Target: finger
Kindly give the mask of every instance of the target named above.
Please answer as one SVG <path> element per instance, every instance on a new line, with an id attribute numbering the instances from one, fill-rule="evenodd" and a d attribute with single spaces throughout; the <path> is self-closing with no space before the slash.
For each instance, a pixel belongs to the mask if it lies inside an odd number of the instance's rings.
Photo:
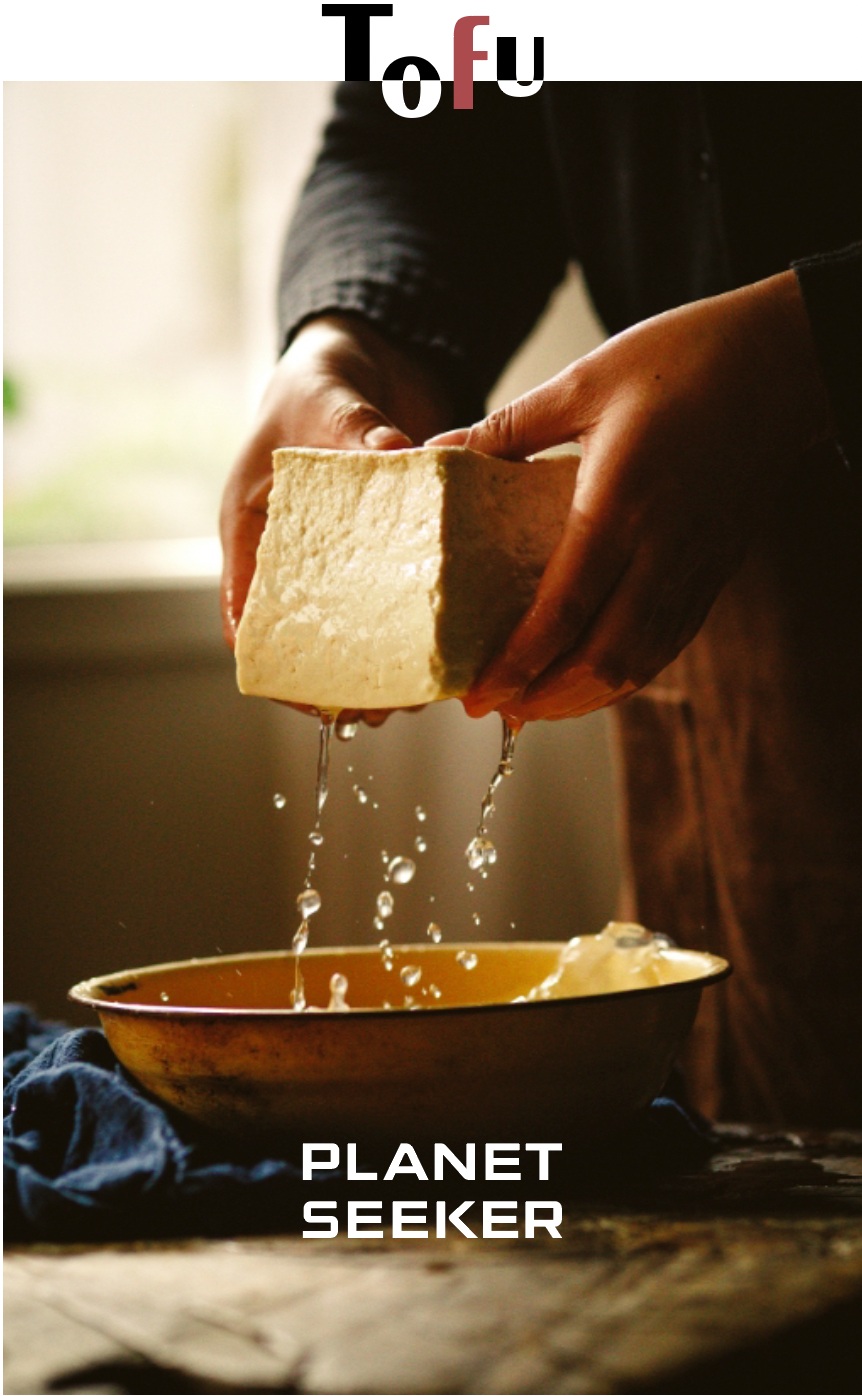
<path id="1" fill-rule="evenodd" d="M 363 720 L 369 727 L 376 728 L 382 725 L 388 720 L 394 710 L 366 710 L 363 714 Z"/>
<path id="2" fill-rule="evenodd" d="M 423 444 L 430 447 L 441 446 L 465 446 L 472 428 L 461 428 L 438 434 L 426 440 Z"/>
<path id="3" fill-rule="evenodd" d="M 689 564 L 681 553 L 669 560 L 661 549 L 650 555 L 644 550 L 627 570 L 579 646 L 562 657 L 534 681 L 521 698 L 521 708 L 530 719 L 578 716 L 622 700 L 655 678 L 675 658 L 700 629 L 725 579 L 724 570 L 711 560 L 700 559 Z"/>
<path id="4" fill-rule="evenodd" d="M 571 685 L 561 678 L 559 691 L 551 690 L 540 696 L 532 696 L 529 690 L 522 698 L 513 700 L 513 709 L 521 721 L 549 720 L 553 721 L 584 716 L 605 707 L 611 706 L 634 694 L 640 686 L 633 681 L 626 681 L 616 688 L 591 676 Z M 509 720 L 507 711 L 502 713 Z"/>
<path id="5" fill-rule="evenodd" d="M 592 425 L 594 413 L 578 364 L 568 367 L 545 383 L 498 409 L 467 430 L 461 429 L 430 438 L 426 445 L 465 445 L 472 449 L 500 458 L 521 459 L 547 448 L 575 440 Z"/>
<path id="6" fill-rule="evenodd" d="M 220 594 L 223 634 L 228 647 L 234 648 L 237 629 L 245 606 L 255 569 L 258 545 L 266 522 L 266 504 L 250 504 L 243 500 L 237 500 L 235 491 L 229 491 L 226 495 L 220 522 L 223 553 L 223 565 Z"/>
<path id="7" fill-rule="evenodd" d="M 563 534 L 545 570 L 532 605 L 514 631 L 502 652 L 491 661 L 463 701 L 469 716 L 480 717 L 520 694 L 561 655 L 571 652 L 623 572 L 628 561 L 623 543 L 597 528 L 587 515 L 573 506 Z"/>
<path id="8" fill-rule="evenodd" d="M 410 438 L 377 408 L 349 385 L 334 382 L 326 391 L 320 405 L 319 429 L 315 434 L 314 445 L 334 449 L 394 450 L 410 448 L 413 444 Z"/>

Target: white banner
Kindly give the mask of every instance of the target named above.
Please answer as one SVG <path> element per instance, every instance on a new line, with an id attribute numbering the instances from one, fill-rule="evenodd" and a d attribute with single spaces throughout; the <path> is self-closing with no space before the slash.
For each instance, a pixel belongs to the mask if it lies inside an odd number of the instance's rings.
<path id="1" fill-rule="evenodd" d="M 519 77 L 532 77 L 533 39 L 543 38 L 545 80 L 835 78 L 852 79 L 860 77 L 860 7 L 843 0 L 820 0 L 814 12 L 772 0 L 613 0 L 494 0 L 473 6 L 443 0 L 392 0 L 391 15 L 350 16 L 355 41 L 366 29 L 370 79 L 381 81 L 389 65 L 409 56 L 424 58 L 445 81 L 453 79 L 455 23 L 476 14 L 472 51 L 474 81 L 498 79 L 498 39 L 517 38 Z M 323 0 L 116 0 L 24 0 L 5 7 L 3 77 L 18 80 L 84 79 L 331 80 L 344 78 L 348 56 L 345 17 L 323 15 Z M 388 7 L 351 4 L 355 12 Z"/>

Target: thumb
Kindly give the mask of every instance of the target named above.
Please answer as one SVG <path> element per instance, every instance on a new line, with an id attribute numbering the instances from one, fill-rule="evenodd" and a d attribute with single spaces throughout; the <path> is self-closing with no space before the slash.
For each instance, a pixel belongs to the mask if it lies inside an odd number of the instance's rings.
<path id="1" fill-rule="evenodd" d="M 575 368 L 571 365 L 546 382 L 493 412 L 467 430 L 452 431 L 431 438 L 426 445 L 462 445 L 498 458 L 521 459 L 540 451 L 574 440 L 591 424 Z"/>
<path id="2" fill-rule="evenodd" d="M 338 383 L 331 386 L 326 394 L 323 412 L 314 444 L 339 449 L 392 450 L 410 448 L 413 443 L 409 437 L 351 385 Z"/>

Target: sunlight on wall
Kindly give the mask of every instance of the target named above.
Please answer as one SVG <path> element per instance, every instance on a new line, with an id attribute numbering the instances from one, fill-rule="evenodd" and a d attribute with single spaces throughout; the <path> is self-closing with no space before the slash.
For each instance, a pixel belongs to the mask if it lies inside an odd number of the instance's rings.
<path id="1" fill-rule="evenodd" d="M 219 492 L 275 354 L 274 294 L 281 237 L 328 108 L 328 83 L 12 83 L 5 89 L 5 364 L 6 540 L 12 543 L 201 535 L 215 532 Z"/>

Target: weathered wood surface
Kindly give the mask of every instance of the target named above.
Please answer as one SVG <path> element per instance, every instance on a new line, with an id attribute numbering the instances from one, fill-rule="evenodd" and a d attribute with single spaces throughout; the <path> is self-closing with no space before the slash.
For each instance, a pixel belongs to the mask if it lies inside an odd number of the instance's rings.
<path id="1" fill-rule="evenodd" d="M 6 1258 L 6 1394 L 24 1396 L 45 1392 L 537 1393 L 852 1391 L 862 1390 L 862 1134 L 762 1136 L 728 1127 L 722 1150 L 697 1172 L 632 1191 L 567 1204 L 562 1241 L 304 1241 L 298 1236 L 94 1247 L 17 1247 Z"/>

